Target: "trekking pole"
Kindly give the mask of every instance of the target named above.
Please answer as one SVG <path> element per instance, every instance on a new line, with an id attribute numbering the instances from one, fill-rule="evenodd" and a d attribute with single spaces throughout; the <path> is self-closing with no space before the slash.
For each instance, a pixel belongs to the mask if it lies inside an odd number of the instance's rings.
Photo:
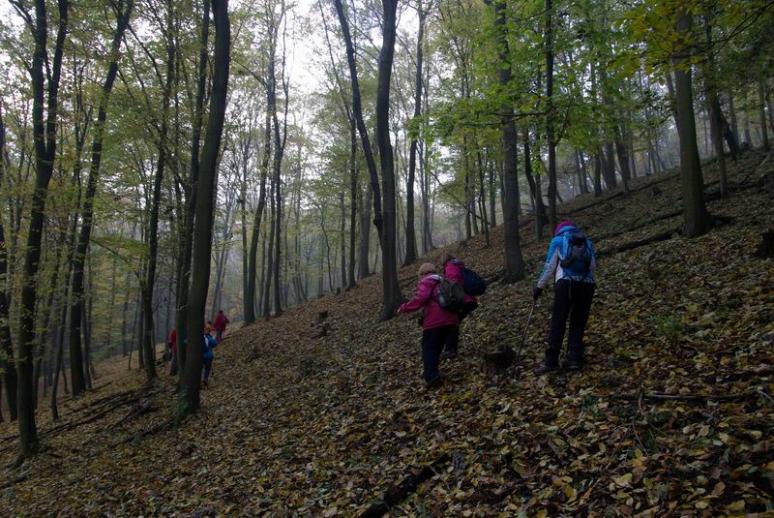
<path id="1" fill-rule="evenodd" d="M 529 326 L 531 322 L 534 310 L 537 304 L 537 300 L 534 300 L 528 318 L 524 331 L 522 342 L 516 352 L 516 357 L 514 363 L 520 359 L 521 351 L 526 341 L 527 336 L 528 332 Z"/>

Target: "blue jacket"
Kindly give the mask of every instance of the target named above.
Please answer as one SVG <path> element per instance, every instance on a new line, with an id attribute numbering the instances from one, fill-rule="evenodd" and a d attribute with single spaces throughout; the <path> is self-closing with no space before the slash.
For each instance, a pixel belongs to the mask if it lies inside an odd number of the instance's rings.
<path id="1" fill-rule="evenodd" d="M 203 343 L 203 360 L 210 360 L 214 358 L 214 354 L 213 350 L 217 345 L 216 339 L 208 334 L 205 333 Z"/>
<path id="2" fill-rule="evenodd" d="M 578 231 L 577 227 L 573 226 L 563 226 L 550 243 L 542 272 L 537 283 L 537 287 L 544 288 L 555 271 L 555 280 L 568 279 L 595 284 L 595 279 L 594 274 L 596 266 L 596 261 L 591 240 L 587 239 L 592 252 L 592 256 L 588 274 L 582 276 L 572 275 L 565 271 L 560 264 L 561 260 L 560 255 L 564 240 L 565 234 Z"/>

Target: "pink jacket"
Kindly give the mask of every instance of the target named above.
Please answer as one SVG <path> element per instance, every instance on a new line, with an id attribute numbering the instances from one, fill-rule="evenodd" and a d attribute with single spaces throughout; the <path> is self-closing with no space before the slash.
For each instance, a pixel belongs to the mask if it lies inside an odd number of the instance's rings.
<path id="1" fill-rule="evenodd" d="M 426 330 L 445 326 L 458 324 L 458 318 L 456 313 L 441 308 L 436 299 L 435 293 L 437 286 L 441 279 L 440 275 L 432 274 L 428 274 L 419 281 L 414 297 L 409 301 L 401 305 L 398 310 L 399 313 L 408 313 L 423 309 L 423 313 L 422 328 Z"/>
<path id="2" fill-rule="evenodd" d="M 444 276 L 450 281 L 464 286 L 463 269 L 466 267 L 462 261 L 456 259 L 452 259 L 445 264 L 444 271 Z M 464 300 L 465 303 L 476 303 L 477 299 L 473 296 L 466 293 Z"/>
<path id="3" fill-rule="evenodd" d="M 213 326 L 216 331 L 225 331 L 228 323 L 230 322 L 226 316 L 222 313 L 217 313 Z"/>

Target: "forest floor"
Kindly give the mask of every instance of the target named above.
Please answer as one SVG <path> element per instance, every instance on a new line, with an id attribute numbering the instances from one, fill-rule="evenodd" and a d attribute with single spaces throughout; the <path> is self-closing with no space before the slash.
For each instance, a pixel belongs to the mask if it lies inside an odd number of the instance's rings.
<path id="1" fill-rule="evenodd" d="M 176 403 L 171 377 L 164 375 L 153 388 L 144 388 L 138 371 L 69 404 L 59 423 L 41 422 L 45 451 L 18 469 L 6 468 L 15 458 L 14 426 L 0 424 L 0 515 L 295 515 L 395 515 L 434 516 L 657 515 L 708 516 L 771 512 L 774 502 L 774 262 L 754 256 L 762 234 L 774 221 L 771 186 L 774 159 L 753 151 L 731 166 L 732 197 L 719 201 L 715 167 L 708 165 L 705 172 L 710 211 L 723 222 L 702 238 L 688 240 L 676 233 L 681 223 L 679 178 L 673 174 L 636 179 L 628 200 L 612 191 L 599 199 L 584 195 L 559 208 L 590 234 L 600 254 L 597 291 L 587 334 L 587 365 L 583 372 L 535 378 L 530 369 L 541 360 L 550 313 L 550 293 L 538 304 L 520 360 L 504 374 L 483 368 L 482 353 L 520 344 L 531 305 L 531 290 L 549 240 L 536 241 L 532 225 L 521 227 L 528 278 L 511 286 L 493 282 L 476 312 L 464 323 L 460 357 L 441 366 L 448 378 L 440 390 L 426 391 L 421 381 L 420 330 L 414 318 L 404 317 L 379 323 L 380 279 L 372 276 L 351 291 L 322 298 L 230 334 L 217 351 L 211 387 L 203 392 L 203 410 L 179 426 L 169 424 Z M 448 248 L 487 277 L 496 277 L 502 267 L 502 230 L 497 227 L 487 248 L 482 236 Z M 406 296 L 413 290 L 416 266 L 400 270 L 401 285 Z M 636 248 L 637 242 L 655 236 L 654 243 Z M 322 325 L 314 324 L 323 310 L 329 313 Z"/>

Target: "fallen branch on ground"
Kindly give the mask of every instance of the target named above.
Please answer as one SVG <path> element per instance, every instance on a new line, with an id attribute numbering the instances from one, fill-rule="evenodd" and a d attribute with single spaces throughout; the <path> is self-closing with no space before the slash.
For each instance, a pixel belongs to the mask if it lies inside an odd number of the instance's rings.
<path id="1" fill-rule="evenodd" d="M 11 487 L 16 484 L 24 481 L 28 479 L 30 473 L 26 472 L 15 477 L 0 485 L 0 490 L 5 489 Z"/>
<path id="2" fill-rule="evenodd" d="M 131 435 L 117 442 L 112 445 L 113 447 L 135 441 L 139 441 L 141 439 L 162 431 L 170 429 L 173 425 L 173 421 L 169 420 L 165 420 L 155 425 L 148 429 Z"/>
<path id="3" fill-rule="evenodd" d="M 657 222 L 672 218 L 682 214 L 684 210 L 680 209 L 671 212 L 658 215 L 648 220 L 617 232 L 602 235 L 595 238 L 598 242 L 625 234 L 626 233 L 632 232 L 651 225 Z"/>
<path id="4" fill-rule="evenodd" d="M 445 464 L 449 462 L 450 458 L 449 454 L 444 454 L 430 464 L 423 467 L 417 472 L 409 474 L 397 485 L 387 490 L 380 500 L 372 504 L 361 514 L 361 518 L 378 518 L 389 512 L 390 509 L 404 500 L 412 493 L 417 490 L 420 485 L 434 476 L 440 469 Z"/>
<path id="5" fill-rule="evenodd" d="M 639 394 L 622 394 L 614 395 L 613 398 L 634 401 L 644 400 L 655 401 L 671 401 L 694 402 L 721 401 L 737 401 L 747 399 L 754 396 L 760 396 L 759 392 L 754 390 L 738 394 L 708 394 L 704 395 L 696 394 L 667 394 L 661 393 Z"/>
<path id="6" fill-rule="evenodd" d="M 620 197 L 624 195 L 623 191 L 619 190 L 614 193 L 598 199 L 593 202 L 583 206 L 575 208 L 569 211 L 558 214 L 564 216 L 574 214 L 588 209 Z M 676 179 L 679 175 L 675 174 L 668 174 L 668 175 L 661 177 L 630 189 L 630 194 L 638 192 L 668 181 Z"/>
<path id="7" fill-rule="evenodd" d="M 597 257 L 611 256 L 622 252 L 631 250 L 650 244 L 661 241 L 664 241 L 672 238 L 675 233 L 679 234 L 679 229 L 671 229 L 667 231 L 635 241 L 622 244 L 609 250 L 601 250 L 596 253 Z"/>
<path id="8" fill-rule="evenodd" d="M 108 402 L 112 403 L 83 419 L 75 421 L 69 421 L 42 431 L 38 435 L 42 437 L 57 432 L 67 431 L 78 427 L 82 425 L 91 423 L 96 421 L 107 415 L 117 409 L 128 404 L 133 403 L 160 392 L 160 389 L 148 390 L 142 389 L 138 391 L 129 391 L 121 393 L 121 397 L 111 397 L 103 399 L 103 403 Z M 3 437 L 3 440 L 9 440 L 16 439 L 20 436 L 16 435 Z M 13 446 L 11 446 L 0 449 L 0 453 L 10 450 Z M 100 405 L 93 405 L 85 408 L 92 408 Z"/>
<path id="9" fill-rule="evenodd" d="M 131 410 L 123 417 L 112 425 L 111 428 L 112 429 L 138 417 L 139 417 L 156 409 L 156 407 L 152 404 L 150 399 L 146 398 L 140 401 L 138 405 L 133 406 Z"/>

